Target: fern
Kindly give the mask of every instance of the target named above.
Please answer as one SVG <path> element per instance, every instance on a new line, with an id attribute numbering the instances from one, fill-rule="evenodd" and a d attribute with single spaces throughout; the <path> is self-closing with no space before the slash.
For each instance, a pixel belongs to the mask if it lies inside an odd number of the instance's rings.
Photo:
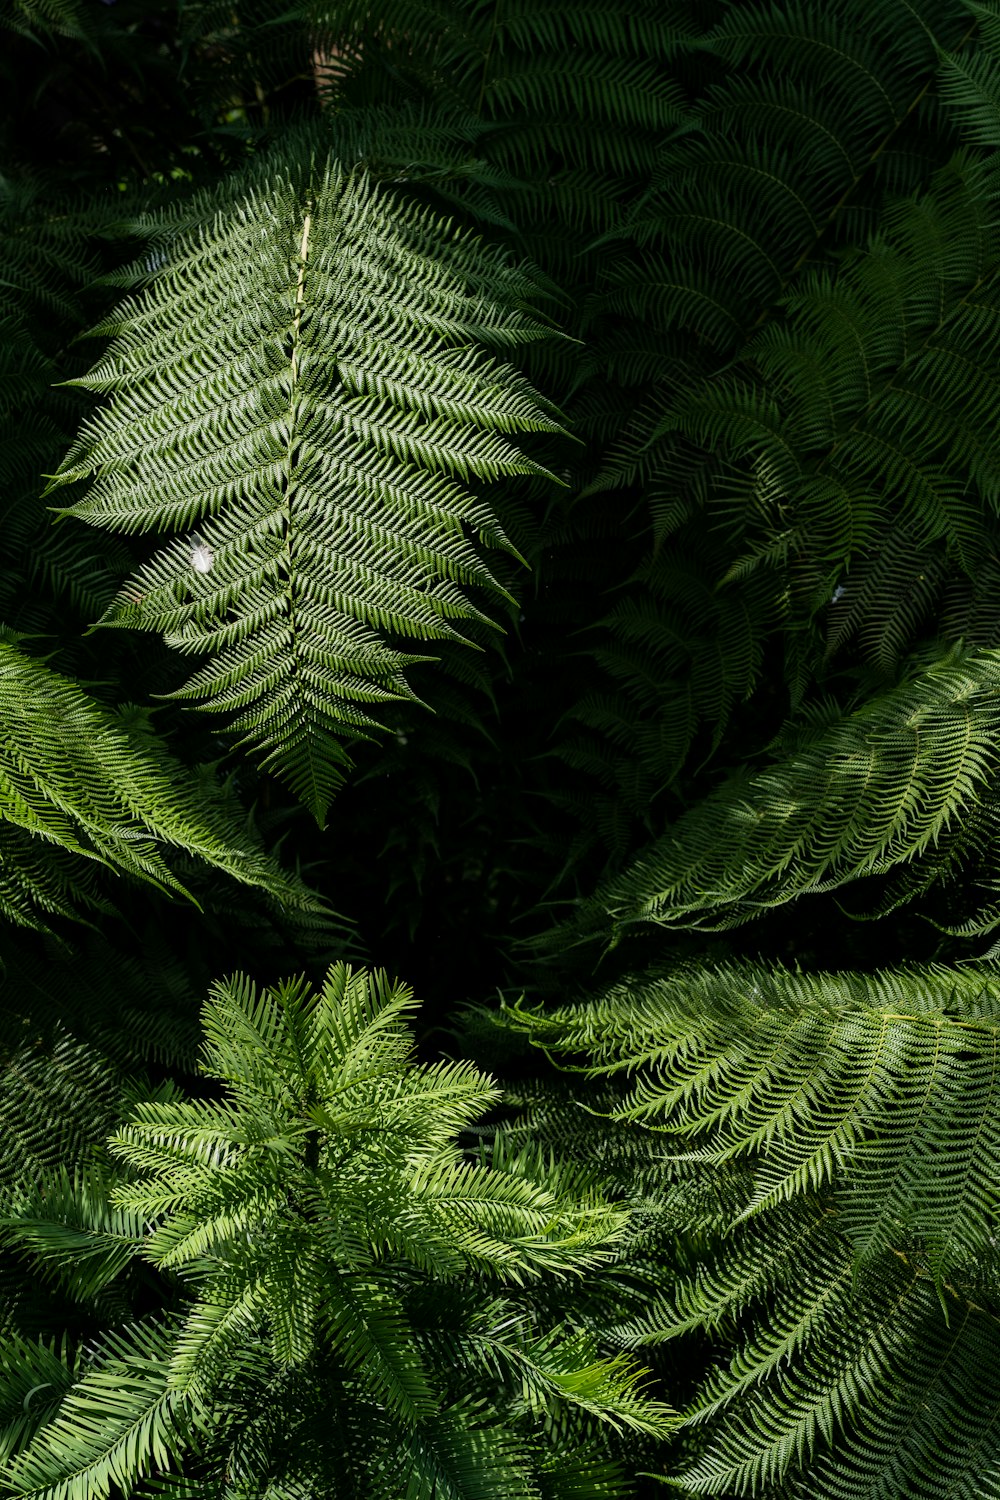
<path id="1" fill-rule="evenodd" d="M 685 815 L 620 876 L 608 882 L 582 909 L 566 932 L 596 935 L 607 925 L 615 932 L 630 922 L 656 922 L 664 926 L 733 926 L 771 907 L 921 858 L 930 874 L 943 866 L 949 846 L 973 838 L 979 805 L 991 803 L 994 771 L 992 750 L 995 659 L 990 651 L 943 660 L 910 681 L 818 730 L 802 735 L 801 747 L 766 770 L 735 775 Z"/>
<path id="2" fill-rule="evenodd" d="M 726 1233 L 663 1298 L 618 1329 L 631 1346 L 657 1345 L 700 1328 L 736 1343 L 731 1363 L 717 1365 L 685 1416 L 690 1425 L 709 1424 L 710 1437 L 680 1478 L 691 1493 L 795 1495 L 905 1494 L 992 1494 L 1000 1480 L 992 1437 L 998 1413 L 996 1364 L 988 1353 L 995 1338 L 997 987 L 993 971 L 932 969 L 860 974 L 802 975 L 750 966 L 679 969 L 658 979 L 625 982 L 594 1002 L 542 1013 L 515 1005 L 507 1021 L 535 1042 L 600 1074 L 624 1073 L 635 1082 L 608 1110 L 618 1120 L 668 1133 L 680 1171 L 717 1173 L 744 1159 L 752 1172 L 730 1212 Z"/>
<path id="3" fill-rule="evenodd" d="M 34 37 L 35 33 L 55 33 L 78 39 L 86 37 L 91 28 L 80 0 L 6 0 L 0 14 L 0 26 Z"/>
<path id="4" fill-rule="evenodd" d="M 517 429 L 558 430 L 522 381 L 469 346 L 471 340 L 509 347 L 546 331 L 509 307 L 531 287 L 528 278 L 461 237 L 441 251 L 442 228 L 418 212 L 390 214 L 376 188 L 332 164 L 304 180 L 281 177 L 172 251 L 149 291 L 121 309 L 99 331 L 118 334 L 106 358 L 82 384 L 117 397 L 87 424 L 57 477 L 60 484 L 94 474 L 98 483 L 70 511 L 93 524 L 133 531 L 203 527 L 200 553 L 183 537 L 130 578 L 105 622 L 160 629 L 179 650 L 213 654 L 178 694 L 236 714 L 232 726 L 261 749 L 322 821 L 346 760 L 337 740 L 374 724 L 360 706 L 411 694 L 400 670 L 417 659 L 387 645 L 371 627 L 418 639 L 455 638 L 454 620 L 481 617 L 459 585 L 491 586 L 491 575 L 468 541 L 466 527 L 501 546 L 505 540 L 489 507 L 458 482 L 538 470 L 500 435 Z"/>
<path id="5" fill-rule="evenodd" d="M 827 1500 L 1000 1496 L 997 1211 L 997 584 L 1000 529 L 995 378 L 1000 37 L 998 0 L 636 0 L 191 1 L 180 9 L 9 0 L 0 65 L 9 107 L 0 125 L 0 618 L 0 895 L 4 1031 L 0 1093 L 0 1491 L 42 1500 L 319 1500 L 620 1500 L 659 1483 L 688 1494 Z M 369 954 L 415 975 L 427 1001 L 342 957 Z M 495 985 L 503 999 L 457 1019 L 456 1004 Z"/>
<path id="6" fill-rule="evenodd" d="M 256 885 L 298 907 L 316 909 L 316 899 L 263 852 L 216 780 L 187 773 L 140 726 L 103 709 L 72 682 L 23 654 L 11 639 L 0 641 L 0 716 L 6 732 L 0 766 L 4 858 L 0 899 L 5 916 L 25 925 L 45 926 L 44 912 L 73 915 L 73 870 L 86 860 L 178 892 L 185 889 L 162 856 L 162 848 L 172 846 L 199 856 L 245 884 Z M 37 841 L 55 845 L 75 858 L 61 866 L 36 860 Z"/>

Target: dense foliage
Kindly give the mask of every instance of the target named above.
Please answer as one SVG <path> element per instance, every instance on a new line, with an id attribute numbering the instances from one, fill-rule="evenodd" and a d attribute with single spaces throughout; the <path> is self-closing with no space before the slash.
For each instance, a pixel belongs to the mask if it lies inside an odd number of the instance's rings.
<path id="1" fill-rule="evenodd" d="M 665 1492 L 774 1500 L 983 1500 L 1000 1496 L 1000 373 L 1000 0 L 41 0 L 0 0 L 0 1005 L 0 1494 L 7 1500 L 614 1500 Z"/>

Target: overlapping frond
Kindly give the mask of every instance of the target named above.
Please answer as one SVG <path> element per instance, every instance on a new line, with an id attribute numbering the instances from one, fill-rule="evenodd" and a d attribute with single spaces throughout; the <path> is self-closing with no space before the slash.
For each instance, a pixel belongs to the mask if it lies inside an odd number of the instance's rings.
<path id="1" fill-rule="evenodd" d="M 596 933 L 638 921 L 685 927 L 735 925 L 771 906 L 917 860 L 925 860 L 931 872 L 956 837 L 972 837 L 980 805 L 991 801 L 997 769 L 994 756 L 998 659 L 992 651 L 949 656 L 910 681 L 831 721 L 792 737 L 791 753 L 763 771 L 737 774 L 687 812 L 630 867 L 583 904 L 574 931 Z"/>
<path id="2" fill-rule="evenodd" d="M 4 1481 L 9 1494 L 47 1500 L 89 1500 L 110 1494 L 115 1486 L 127 1488 L 154 1467 L 169 1470 L 186 1441 L 190 1441 L 200 1413 L 189 1398 L 185 1399 L 168 1388 L 166 1373 L 171 1337 L 169 1326 L 148 1323 L 119 1334 L 106 1334 L 101 1354 L 64 1395 L 57 1413 L 8 1467 Z"/>
<path id="3" fill-rule="evenodd" d="M 42 1277 L 51 1277 L 80 1299 L 94 1299 L 135 1260 L 145 1231 L 141 1219 L 111 1207 L 107 1198 L 110 1185 L 105 1174 L 92 1165 L 71 1174 L 63 1164 L 45 1173 L 43 1182 L 21 1183 L 12 1195 L 4 1216 L 7 1234 L 23 1256 L 33 1259 Z"/>
<path id="4" fill-rule="evenodd" d="M 140 716 L 107 711 L 73 682 L 23 652 L 10 638 L 0 640 L 0 723 L 4 732 L 0 763 L 4 860 L 0 873 L 0 900 L 5 916 L 24 925 L 44 926 L 46 912 L 73 915 L 75 899 L 85 888 L 87 861 L 167 889 L 185 890 L 163 853 L 172 848 L 196 856 L 245 884 L 256 885 L 296 907 L 320 909 L 317 901 L 293 875 L 285 872 L 263 850 L 240 808 L 211 773 L 199 775 L 182 768 Z M 38 855 L 41 842 L 65 852 L 61 863 Z M 81 885 L 78 891 L 72 875 L 82 866 Z"/>
<path id="5" fill-rule="evenodd" d="M 527 1024 L 534 1041 L 585 1055 L 592 1068 L 639 1075 L 634 1087 L 614 1105 L 614 1113 L 670 1132 L 684 1156 L 716 1164 L 750 1158 L 755 1180 L 742 1213 L 748 1216 L 809 1190 L 838 1185 L 839 1231 L 853 1244 L 859 1265 L 887 1250 L 903 1235 L 919 1237 L 938 1278 L 990 1251 L 998 1224 L 992 1183 L 1000 1169 L 997 1091 L 1000 1087 L 1000 989 L 992 971 L 967 968 L 808 976 L 761 966 L 679 971 L 658 980 L 624 984 L 590 1005 L 531 1017 Z"/>
<path id="6" fill-rule="evenodd" d="M 515 1005 L 508 1022 L 548 1051 L 598 1075 L 624 1075 L 631 1086 L 603 1103 L 608 1117 L 656 1130 L 669 1228 L 688 1237 L 691 1266 L 616 1330 L 628 1347 L 659 1346 L 700 1331 L 729 1346 L 732 1358 L 717 1360 L 686 1413 L 693 1455 L 676 1480 L 689 1494 L 799 1496 L 993 1495 L 1000 1484 L 995 1435 L 1000 1413 L 1000 1379 L 992 1354 L 1000 1308 L 996 1301 L 998 1023 L 1000 992 L 993 968 L 927 969 L 808 975 L 757 965 L 678 968 L 659 977 L 625 981 L 595 1001 L 542 1012 Z M 714 1206 L 715 1223 L 692 1212 L 699 1194 Z"/>
<path id="7" fill-rule="evenodd" d="M 48 1046 L 31 1037 L 17 1039 L 0 1067 L 0 1131 L 5 1142 L 0 1177 L 5 1197 L 15 1185 L 23 1188 L 62 1166 L 80 1165 L 98 1142 L 103 1140 L 116 1121 L 120 1085 L 114 1070 L 100 1053 L 65 1034 L 61 1027 Z"/>
<path id="8" fill-rule="evenodd" d="M 730 1367 L 717 1369 L 688 1415 L 693 1424 L 709 1423 L 701 1454 L 678 1476 L 689 1494 L 758 1495 L 788 1500 L 809 1494 L 844 1500 L 859 1494 L 932 1500 L 941 1495 L 990 1497 L 1000 1493 L 995 1441 L 1000 1412 L 1000 1382 L 994 1357 L 997 1306 L 984 1306 L 973 1289 L 949 1285 L 942 1299 L 918 1260 L 904 1254 L 888 1255 L 856 1279 L 852 1272 L 850 1246 L 838 1233 L 838 1216 L 818 1204 L 796 1204 L 733 1236 L 723 1255 L 678 1294 L 680 1319 L 693 1315 L 732 1329 L 737 1318 L 747 1333 L 738 1339 Z M 670 1336 L 670 1317 L 664 1309 L 662 1334 L 651 1326 L 646 1336 Z"/>
<path id="9" fill-rule="evenodd" d="M 134 1106 L 109 1145 L 125 1169 L 117 1184 L 102 1166 L 71 1174 L 56 1170 L 11 1198 L 3 1232 L 31 1264 L 78 1299 L 98 1299 L 122 1274 L 152 1261 L 176 1290 L 171 1315 L 102 1338 L 35 1430 L 9 1420 L 7 1491 L 46 1500 L 76 1500 L 156 1477 L 150 1492 L 190 1493 L 168 1476 L 184 1462 L 220 1495 L 326 1493 L 347 1467 L 353 1495 L 489 1496 L 572 1494 L 575 1478 L 593 1472 L 602 1496 L 624 1495 L 622 1472 L 609 1446 L 626 1431 L 653 1438 L 672 1430 L 675 1413 L 646 1389 L 646 1373 L 630 1354 L 603 1349 L 599 1334 L 570 1318 L 549 1277 L 581 1276 L 612 1259 L 626 1216 L 603 1200 L 578 1169 L 562 1168 L 538 1147 L 503 1144 L 473 1156 L 457 1141 L 500 1096 L 471 1064 L 418 1065 L 405 1022 L 413 1002 L 406 988 L 338 964 L 318 996 L 297 980 L 263 993 L 240 979 L 218 987 L 206 1010 L 206 1072 L 223 1082 L 223 1098 L 187 1100 L 168 1087 Z M 577 1438 L 587 1450 L 582 1465 L 571 1457 Z"/>
<path id="10" fill-rule="evenodd" d="M 615 227 L 624 204 L 635 199 L 654 174 L 664 142 L 682 128 L 688 114 L 683 90 L 668 64 L 693 43 L 699 29 L 685 4 L 635 3 L 626 10 L 600 3 L 568 3 L 564 0 L 515 0 L 498 8 L 477 0 L 383 5 L 374 13 L 368 4 L 327 5 L 313 0 L 295 12 L 314 23 L 325 70 L 320 84 L 333 107 L 399 100 L 401 83 L 414 97 L 432 99 L 439 117 L 469 123 L 477 161 L 471 183 L 456 190 L 458 202 L 493 218 L 547 266 L 568 268 L 579 250 L 564 230 L 569 226 L 587 242 Z"/>

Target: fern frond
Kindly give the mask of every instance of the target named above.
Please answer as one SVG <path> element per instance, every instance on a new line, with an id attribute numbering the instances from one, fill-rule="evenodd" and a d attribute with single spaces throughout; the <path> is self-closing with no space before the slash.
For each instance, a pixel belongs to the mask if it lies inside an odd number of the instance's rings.
<path id="1" fill-rule="evenodd" d="M 43 1184 L 19 1185 L 0 1221 L 8 1239 L 37 1264 L 40 1276 L 53 1278 L 78 1298 L 94 1299 L 136 1259 L 145 1232 L 140 1219 L 109 1206 L 107 1177 L 95 1166 L 72 1175 L 63 1165 L 59 1171 L 46 1173 Z"/>
<path id="2" fill-rule="evenodd" d="M 57 1347 L 56 1343 L 33 1342 L 17 1335 L 8 1334 L 0 1338 L 0 1462 L 7 1463 L 31 1442 L 40 1428 L 53 1418 L 60 1402 L 72 1384 L 76 1371 L 66 1348 Z"/>
<path id="3" fill-rule="evenodd" d="M 993 751 L 998 659 L 991 651 L 950 657 L 817 732 L 800 751 L 760 772 L 738 774 L 685 814 L 626 871 L 582 905 L 577 930 L 596 932 L 609 922 L 615 930 L 635 921 L 683 927 L 739 924 L 767 908 L 923 857 L 931 868 L 966 820 L 973 820 L 978 802 L 991 799 L 996 769 Z"/>
<path id="4" fill-rule="evenodd" d="M 532 1477 L 529 1452 L 513 1433 L 498 1432 L 477 1422 L 472 1404 L 462 1400 L 438 1415 L 436 1419 L 407 1434 L 400 1446 L 393 1469 L 376 1481 L 379 1500 L 387 1500 L 403 1492 L 409 1500 L 435 1500 L 443 1494 L 459 1500 L 540 1500 L 540 1493 Z"/>
<path id="5" fill-rule="evenodd" d="M 0 1066 L 0 1133 L 5 1141 L 0 1176 L 5 1202 L 15 1185 L 23 1190 L 62 1167 L 81 1165 L 117 1121 L 120 1084 L 114 1070 L 98 1051 L 70 1036 L 59 1026 L 48 1045 L 29 1035 L 13 1045 Z M 23 1020 L 19 1029 L 28 1030 Z"/>
<path id="6" fill-rule="evenodd" d="M 515 1005 L 508 1022 L 550 1052 L 596 1074 L 625 1075 L 633 1086 L 603 1107 L 633 1129 L 648 1126 L 687 1150 L 662 1151 L 660 1194 L 667 1193 L 665 1232 L 687 1238 L 688 1267 L 656 1297 L 624 1318 L 615 1332 L 627 1347 L 660 1346 L 696 1332 L 732 1349 L 732 1359 L 717 1359 L 686 1414 L 693 1457 L 671 1482 L 695 1494 L 774 1497 L 892 1495 L 993 1494 L 1000 1480 L 993 1438 L 1000 1415 L 1000 1376 L 990 1351 L 996 1338 L 996 1137 L 1000 995 L 994 970 L 926 968 L 876 974 L 797 974 L 758 965 L 679 968 L 656 978 L 624 982 L 595 1001 L 541 1013 Z M 692 1212 L 700 1193 L 711 1212 Z M 730 1163 L 746 1162 L 732 1181 Z"/>
<path id="7" fill-rule="evenodd" d="M 991 1496 L 1000 1491 L 994 1436 L 1000 1415 L 1000 1382 L 994 1357 L 997 1314 L 949 1287 L 943 1308 L 932 1280 L 905 1256 L 886 1256 L 854 1285 L 850 1254 L 836 1233 L 836 1217 L 814 1209 L 771 1216 L 728 1252 L 728 1265 L 712 1267 L 691 1290 L 691 1302 L 710 1304 L 719 1294 L 754 1320 L 729 1369 L 716 1373 L 689 1414 L 689 1421 L 710 1423 L 703 1454 L 678 1477 L 689 1494 L 760 1495 L 785 1500 L 811 1492 L 840 1500 L 862 1493 L 930 1500 L 944 1493 Z M 751 1259 L 772 1281 L 765 1312 Z M 748 1308 L 741 1282 L 757 1297 Z"/>
<path id="8" fill-rule="evenodd" d="M 859 1266 L 912 1236 L 919 1237 L 937 1280 L 990 1250 L 998 1225 L 992 1184 L 1000 1167 L 1000 985 L 992 971 L 972 968 L 801 975 L 774 968 L 747 966 L 677 971 L 658 981 L 626 982 L 594 1003 L 522 1019 L 517 1007 L 510 1014 L 536 1043 L 561 1052 L 584 1053 L 594 1071 L 639 1075 L 634 1087 L 610 1107 L 613 1116 L 668 1131 L 685 1150 L 680 1158 L 714 1164 L 749 1157 L 755 1177 L 739 1217 L 748 1217 L 807 1191 L 836 1186 L 839 1231 L 852 1245 Z"/>
<path id="9" fill-rule="evenodd" d="M 149 733 L 137 733 L 124 718 L 100 706 L 76 684 L 22 653 L 10 639 L 0 639 L 0 721 L 5 729 L 0 771 L 3 805 L 0 817 L 18 841 L 6 841 L 4 878 L 23 894 L 20 903 L 4 902 L 7 914 L 17 922 L 41 926 L 42 919 L 31 911 L 33 900 L 45 909 L 68 910 L 55 882 L 60 867 L 53 861 L 41 862 L 37 876 L 20 851 L 31 851 L 40 840 L 85 861 L 92 861 L 163 888 L 185 891 L 160 851 L 173 846 L 201 858 L 245 884 L 258 886 L 295 906 L 316 909 L 317 903 L 294 876 L 284 872 L 265 854 L 223 788 L 185 771 Z"/>
<path id="10" fill-rule="evenodd" d="M 173 243 L 151 286 L 98 329 L 118 337 L 85 384 L 114 398 L 87 423 L 54 483 L 95 476 L 89 495 L 68 509 L 94 525 L 133 531 L 201 528 L 206 566 L 193 567 L 191 541 L 178 540 L 132 577 L 104 622 L 159 630 L 179 650 L 213 655 L 179 694 L 237 714 L 232 724 L 275 765 L 322 820 L 346 760 L 338 742 L 375 722 L 358 705 L 410 695 L 400 669 L 417 658 L 386 645 L 376 630 L 423 640 L 457 638 L 452 620 L 484 618 L 465 596 L 463 585 L 493 587 L 492 576 L 467 538 L 469 529 L 501 547 L 506 541 L 489 506 L 464 487 L 471 480 L 542 472 L 504 434 L 560 429 L 520 377 L 473 346 L 514 347 L 549 331 L 516 310 L 531 287 L 530 278 L 418 209 L 395 206 L 378 188 L 332 163 L 315 174 L 280 175 L 206 227 Z"/>
<path id="11" fill-rule="evenodd" d="M 81 40 L 88 38 L 94 27 L 80 0 L 5 0 L 0 12 L 0 26 L 34 38 L 36 33 L 60 35 Z"/>
<path id="12" fill-rule="evenodd" d="M 357 1374 L 366 1390 L 398 1420 L 412 1428 L 432 1415 L 439 1401 L 401 1303 L 385 1281 L 357 1275 L 339 1275 L 333 1285 L 333 1294 L 323 1311 L 328 1333 L 347 1369 Z"/>

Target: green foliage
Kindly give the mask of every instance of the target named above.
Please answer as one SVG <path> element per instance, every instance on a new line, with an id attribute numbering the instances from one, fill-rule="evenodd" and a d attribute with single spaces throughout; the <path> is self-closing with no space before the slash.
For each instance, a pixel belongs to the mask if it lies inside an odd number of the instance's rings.
<path id="1" fill-rule="evenodd" d="M 540 1014 L 515 1006 L 509 1021 L 547 1051 L 584 1057 L 592 1073 L 628 1076 L 631 1088 L 608 1111 L 615 1119 L 661 1131 L 682 1176 L 726 1173 L 735 1161 L 752 1169 L 734 1205 L 716 1192 L 721 1218 L 718 1242 L 697 1243 L 692 1271 L 619 1332 L 629 1346 L 643 1348 L 702 1330 L 727 1341 L 732 1361 L 718 1363 L 686 1412 L 687 1424 L 710 1433 L 680 1477 L 695 1494 L 841 1495 L 931 1495 L 995 1493 L 1000 1477 L 992 1436 L 1000 1387 L 992 1347 L 1000 1304 L 996 1296 L 998 1026 L 1000 999 L 996 971 L 970 968 L 804 975 L 756 966 L 678 969 L 659 978 L 623 982 L 594 1002 Z"/>
<path id="2" fill-rule="evenodd" d="M 636 1500 L 663 1484 L 684 1494 L 828 1500 L 999 1496 L 997 806 L 1000 495 L 997 380 L 1000 4 L 995 0 L 330 0 L 6 0 L 0 20 L 0 932 L 0 1498 L 190 1500 Z M 409 975 L 425 1003 L 375 969 Z"/>
<path id="3" fill-rule="evenodd" d="M 0 774 L 3 861 L 0 907 L 7 918 L 28 925 L 43 925 L 45 913 L 74 916 L 74 898 L 82 897 L 87 906 L 108 909 L 79 861 L 88 861 L 183 892 L 185 888 L 162 857 L 161 849 L 172 846 L 201 857 L 240 881 L 259 886 L 291 906 L 319 909 L 316 898 L 265 854 L 207 767 L 198 775 L 180 766 L 149 731 L 147 714 L 108 713 L 73 683 L 24 655 L 12 640 L 0 641 L 0 710 L 5 728 Z M 40 857 L 39 842 L 58 847 L 60 860 Z"/>
<path id="4" fill-rule="evenodd" d="M 43 1275 L 65 1280 L 76 1299 L 97 1297 L 138 1259 L 157 1267 L 173 1290 L 162 1313 L 104 1338 L 37 1434 L 9 1433 L 8 1493 L 60 1497 L 104 1495 L 189 1456 L 209 1490 L 237 1473 L 242 1492 L 302 1493 L 344 1481 L 340 1433 L 365 1429 L 368 1441 L 348 1455 L 351 1494 L 433 1496 L 447 1474 L 455 1495 L 539 1497 L 539 1465 L 557 1485 L 580 1478 L 579 1444 L 592 1445 L 596 1494 L 621 1494 L 619 1469 L 600 1431 L 665 1434 L 672 1414 L 640 1389 L 641 1370 L 625 1352 L 602 1356 L 596 1335 L 564 1308 L 562 1320 L 530 1288 L 580 1278 L 615 1261 L 627 1218 L 572 1171 L 532 1148 L 463 1150 L 457 1142 L 500 1097 L 491 1079 L 466 1062 L 416 1064 L 406 1022 L 415 1009 L 411 991 L 339 964 L 316 994 L 300 979 L 263 992 L 241 977 L 217 986 L 204 1011 L 204 1075 L 224 1085 L 222 1098 L 185 1100 L 172 1091 L 136 1103 L 109 1147 L 124 1176 L 50 1170 L 38 1186 L 11 1196 L 6 1234 Z M 312 1431 L 311 1442 L 287 1443 L 299 1427 Z"/>
<path id="5" fill-rule="evenodd" d="M 481 617 L 458 585 L 492 586 L 493 578 L 466 538 L 468 529 L 501 546 L 506 539 L 492 511 L 458 482 L 537 470 L 499 434 L 528 429 L 557 430 L 522 381 L 469 346 L 472 339 L 503 349 L 546 331 L 509 309 L 530 291 L 532 281 L 421 212 L 391 212 L 371 184 L 331 163 L 323 171 L 272 178 L 232 211 L 218 215 L 200 233 L 159 241 L 151 289 L 120 308 L 95 331 L 117 335 L 102 363 L 79 384 L 117 397 L 87 422 L 57 477 L 64 484 L 92 474 L 98 481 L 70 512 L 96 525 L 129 531 L 204 526 L 204 535 L 177 541 L 129 579 L 104 621 L 162 630 L 169 645 L 214 658 L 174 694 L 238 713 L 231 726 L 260 748 L 322 821 L 346 761 L 335 736 L 360 732 L 374 721 L 358 706 L 410 694 L 400 669 L 422 659 L 393 650 L 371 627 L 422 640 L 455 637 L 452 620 Z"/>
<path id="6" fill-rule="evenodd" d="M 642 920 L 689 927 L 735 925 L 770 907 L 921 859 L 926 872 L 924 886 L 946 867 L 956 848 L 974 843 L 979 822 L 989 828 L 994 792 L 998 657 L 985 651 L 964 658 L 951 655 L 900 686 L 843 715 L 818 714 L 816 723 L 788 736 L 791 752 L 765 771 L 738 773 L 687 813 L 645 851 L 642 858 L 582 907 L 577 924 L 585 929 L 610 919 L 615 928 Z"/>

